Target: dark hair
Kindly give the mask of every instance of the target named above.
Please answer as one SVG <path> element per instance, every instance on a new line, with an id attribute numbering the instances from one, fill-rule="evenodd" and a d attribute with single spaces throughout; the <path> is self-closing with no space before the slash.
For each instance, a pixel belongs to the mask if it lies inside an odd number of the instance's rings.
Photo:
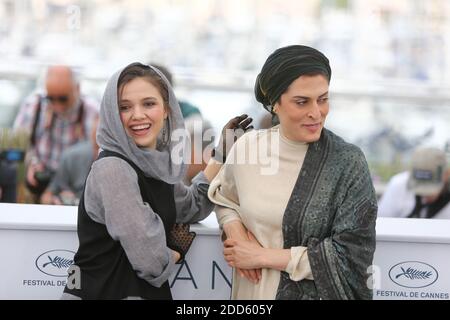
<path id="1" fill-rule="evenodd" d="M 164 106 L 168 112 L 170 111 L 169 102 L 169 95 L 167 86 L 165 82 L 158 73 L 149 66 L 139 63 L 133 63 L 125 68 L 121 73 L 119 77 L 118 82 L 117 88 L 120 93 L 123 89 L 124 85 L 137 78 L 142 78 L 146 79 L 153 85 L 157 88 L 163 99 Z"/>
<path id="2" fill-rule="evenodd" d="M 294 45 L 280 48 L 275 51 L 268 57 L 256 79 L 254 90 L 255 96 L 257 101 L 263 104 L 264 108 L 273 114 L 272 107 L 278 102 L 281 96 L 295 79 L 303 75 L 316 75 L 320 74 L 325 76 L 329 83 L 331 78 L 331 70 L 328 58 L 322 53 L 316 49 L 307 46 L 299 45 Z"/>
<path id="3" fill-rule="evenodd" d="M 171 72 L 165 66 L 158 64 L 154 63 L 150 63 L 148 64 L 158 69 L 167 79 L 173 88 L 173 77 Z"/>

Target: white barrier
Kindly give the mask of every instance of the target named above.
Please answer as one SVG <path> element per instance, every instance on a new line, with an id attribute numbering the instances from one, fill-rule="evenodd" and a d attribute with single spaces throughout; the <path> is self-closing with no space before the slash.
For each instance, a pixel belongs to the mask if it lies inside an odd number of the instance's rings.
<path id="1" fill-rule="evenodd" d="M 450 267 L 450 220 L 419 219 L 377 218 L 377 245 L 374 260 L 374 299 L 424 299 L 450 300 L 450 275 L 448 271 Z"/>
<path id="2" fill-rule="evenodd" d="M 0 299 L 58 299 L 65 284 L 67 268 L 71 263 L 78 244 L 76 232 L 77 207 L 12 204 L 0 204 L 0 293 Z M 374 299 L 450 299 L 450 276 L 447 271 L 450 266 L 450 220 L 427 220 L 380 218 L 377 221 L 377 249 L 375 253 L 374 266 L 371 271 L 374 289 Z M 214 213 L 209 218 L 191 227 L 197 236 L 186 258 L 186 264 L 178 265 L 169 280 L 174 299 L 228 299 L 230 295 L 231 281 L 231 270 L 222 258 L 222 246 Z"/>

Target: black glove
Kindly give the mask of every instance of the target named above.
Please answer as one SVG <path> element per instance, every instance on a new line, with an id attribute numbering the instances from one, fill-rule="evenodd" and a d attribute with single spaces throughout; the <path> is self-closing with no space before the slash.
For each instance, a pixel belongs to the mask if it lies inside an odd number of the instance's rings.
<path id="1" fill-rule="evenodd" d="M 221 134 L 218 145 L 212 151 L 211 156 L 216 160 L 222 163 L 224 163 L 227 156 L 231 148 L 236 140 L 249 130 L 253 129 L 253 126 L 250 125 L 253 119 L 248 117 L 248 115 L 244 114 L 230 120 L 223 128 Z"/>
<path id="2" fill-rule="evenodd" d="M 169 248 L 180 253 L 180 258 L 177 263 L 178 264 L 183 262 L 188 251 L 196 235 L 195 232 L 190 231 L 190 224 L 174 224 L 168 236 L 167 240 L 167 244 Z"/>

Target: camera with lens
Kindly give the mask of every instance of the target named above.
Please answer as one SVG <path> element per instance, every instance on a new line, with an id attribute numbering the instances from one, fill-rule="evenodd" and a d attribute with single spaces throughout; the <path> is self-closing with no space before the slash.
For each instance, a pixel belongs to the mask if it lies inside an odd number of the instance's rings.
<path id="1" fill-rule="evenodd" d="M 27 179 L 25 181 L 27 189 L 33 194 L 37 195 L 41 195 L 45 190 L 49 184 L 54 175 L 54 172 L 48 169 L 44 169 L 43 171 L 37 171 L 34 173 L 34 177 L 37 181 L 37 185 L 31 185 Z"/>
<path id="2" fill-rule="evenodd" d="M 47 186 L 52 178 L 54 174 L 51 170 L 45 169 L 42 171 L 36 171 L 34 175 L 34 177 L 38 182 L 40 185 L 44 185 Z"/>

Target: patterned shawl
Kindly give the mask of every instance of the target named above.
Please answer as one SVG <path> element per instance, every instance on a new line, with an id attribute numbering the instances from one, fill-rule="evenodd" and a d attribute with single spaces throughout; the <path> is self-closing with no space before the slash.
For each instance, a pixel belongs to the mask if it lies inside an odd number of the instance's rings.
<path id="1" fill-rule="evenodd" d="M 372 290 L 367 286 L 368 268 L 372 263 L 375 247 L 375 226 L 377 210 L 377 201 L 365 157 L 359 148 L 346 142 L 325 128 L 320 139 L 309 146 L 303 165 L 284 214 L 283 225 L 284 249 L 296 246 L 306 246 L 314 280 L 291 281 L 287 272 L 282 271 L 276 299 L 372 299 Z"/>

